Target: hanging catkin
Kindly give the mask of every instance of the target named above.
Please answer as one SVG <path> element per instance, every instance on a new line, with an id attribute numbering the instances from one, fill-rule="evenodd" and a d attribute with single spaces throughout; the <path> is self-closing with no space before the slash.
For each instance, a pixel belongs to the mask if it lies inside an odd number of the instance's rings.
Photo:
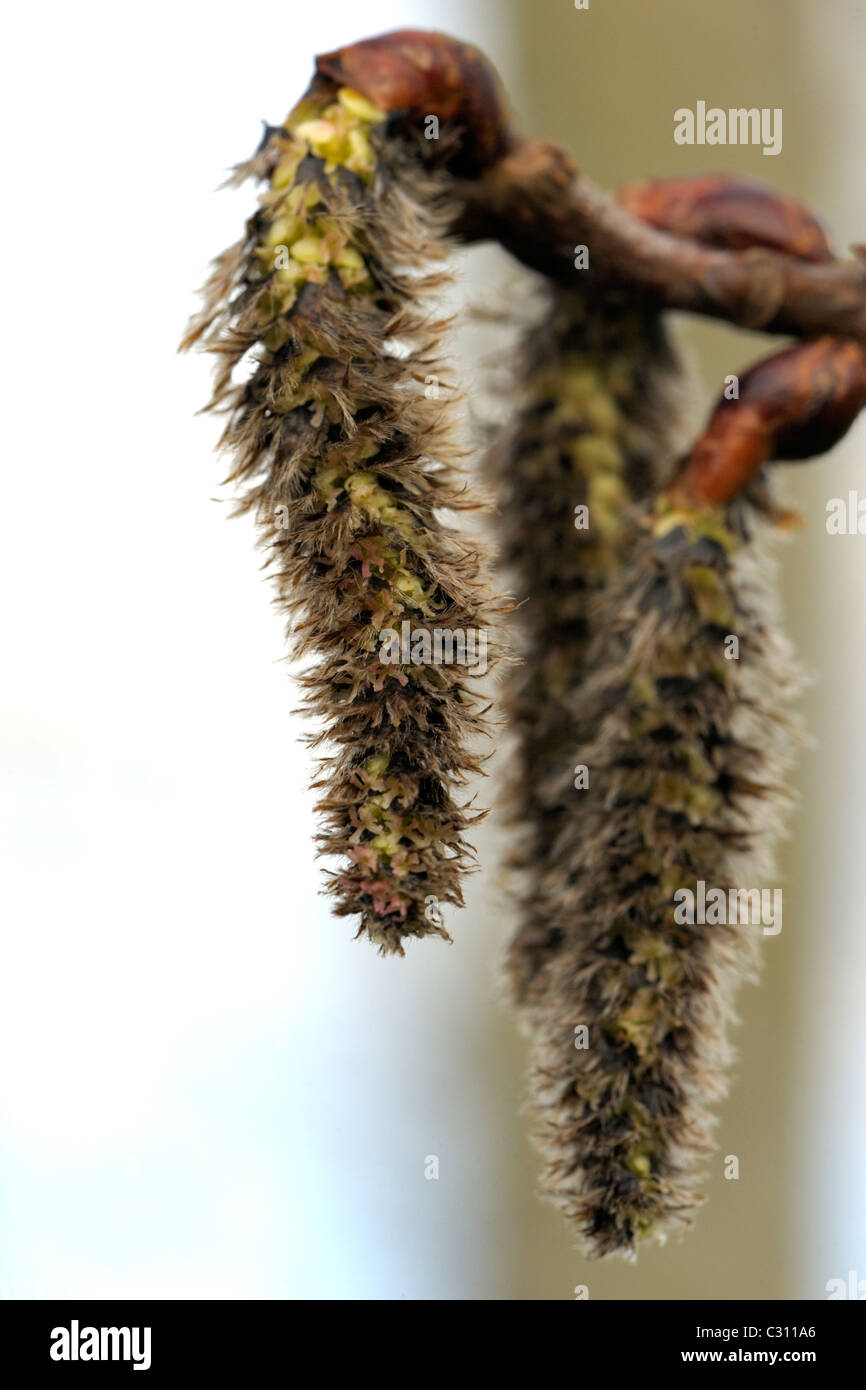
<path id="1" fill-rule="evenodd" d="M 562 835 L 579 847 L 583 796 L 562 773 L 574 775 L 575 755 L 592 730 L 582 691 L 594 602 L 621 567 L 629 506 L 656 489 L 680 441 L 682 414 L 682 370 L 658 315 L 607 296 L 594 301 L 582 292 L 549 289 L 542 318 L 527 332 L 514 380 L 521 386 L 520 407 L 508 435 L 489 450 L 486 467 L 498 501 L 499 545 L 516 595 L 527 600 L 518 611 L 520 664 L 508 668 L 503 697 L 517 742 L 508 784 L 507 813 L 519 839 L 511 855 L 518 927 L 508 953 L 507 972 L 511 997 L 520 1005 L 542 995 L 547 971 L 562 942 L 563 925 L 558 916 L 563 889 L 552 850 Z"/>
<path id="2" fill-rule="evenodd" d="M 265 179 L 265 189 L 243 240 L 218 259 L 186 344 L 200 338 L 220 359 L 211 406 L 230 413 L 222 443 L 233 455 L 232 479 L 247 485 L 238 509 L 253 510 L 263 529 L 296 656 L 311 658 L 302 680 L 308 705 L 336 752 L 322 760 L 320 851 L 343 861 L 328 882 L 339 914 L 360 915 L 360 931 L 384 951 L 401 951 L 406 936 L 446 935 L 439 906 L 461 902 L 460 878 L 472 855 L 463 835 L 472 817 L 460 802 L 462 783 L 479 765 L 473 741 L 482 723 L 466 666 L 446 659 L 456 642 L 487 644 L 489 601 L 479 546 L 440 520 L 439 509 L 465 507 L 447 401 L 424 385 L 442 379 L 435 355 L 442 325 L 430 319 L 430 294 L 442 285 L 441 184 L 383 136 L 383 114 L 353 90 L 326 88 L 301 103 L 238 176 Z M 431 661 L 423 646 L 433 631 L 451 634 L 444 661 Z M 391 633 L 405 634 L 421 629 L 422 646 L 395 653 Z M 251 375 L 235 370 L 252 361 Z"/>
<path id="3" fill-rule="evenodd" d="M 596 732 L 578 755 L 590 772 L 590 787 L 582 792 L 581 841 L 562 833 L 552 852 L 564 940 L 534 1019 L 533 1085 L 536 1137 L 547 1163 L 543 1186 L 581 1230 L 589 1254 L 633 1253 L 639 1238 L 664 1234 L 695 1206 L 695 1179 L 709 1152 L 708 1106 L 723 1092 L 734 984 L 753 972 L 760 927 L 726 911 L 720 920 L 682 922 L 680 889 L 698 894 L 698 881 L 723 892 L 769 887 L 772 881 L 772 845 L 779 826 L 780 781 L 790 737 L 779 708 L 796 687 L 786 642 L 780 637 L 755 520 L 745 505 L 683 512 L 662 500 L 645 504 L 628 538 L 626 567 L 601 599 L 583 699 Z"/>

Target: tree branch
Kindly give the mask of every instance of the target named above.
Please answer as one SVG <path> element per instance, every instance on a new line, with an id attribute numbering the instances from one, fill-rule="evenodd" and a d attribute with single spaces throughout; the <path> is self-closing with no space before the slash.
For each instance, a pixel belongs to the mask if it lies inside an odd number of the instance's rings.
<path id="1" fill-rule="evenodd" d="M 464 207 L 457 230 L 467 242 L 494 238 L 521 261 L 563 284 L 575 284 L 578 276 L 586 277 L 587 286 L 626 289 L 666 307 L 713 317 L 750 329 L 806 337 L 829 335 L 866 341 L 866 269 L 858 262 L 829 261 L 817 264 L 760 245 L 741 250 L 721 249 L 653 227 L 633 215 L 579 172 L 561 149 L 545 141 L 525 141 L 498 160 L 476 182 L 460 181 L 455 189 Z M 575 246 L 587 245 L 590 268 L 581 272 L 574 269 Z"/>
<path id="2" fill-rule="evenodd" d="M 626 291 L 660 306 L 717 318 L 750 329 L 809 338 L 828 334 L 866 342 L 866 270 L 858 260 L 815 262 L 760 244 L 737 250 L 711 245 L 649 225 L 581 175 L 567 153 L 549 141 L 524 139 L 512 127 L 501 85 L 493 67 L 477 49 L 437 33 L 402 29 L 318 57 L 315 84 L 351 85 L 391 117 L 392 129 L 414 137 L 425 157 L 450 169 L 458 209 L 453 232 L 465 241 L 494 240 L 528 266 L 567 286 L 579 282 L 590 292 Z M 424 141 L 420 128 L 428 115 L 436 115 L 449 138 Z M 575 270 L 575 246 L 588 247 L 589 269 Z"/>

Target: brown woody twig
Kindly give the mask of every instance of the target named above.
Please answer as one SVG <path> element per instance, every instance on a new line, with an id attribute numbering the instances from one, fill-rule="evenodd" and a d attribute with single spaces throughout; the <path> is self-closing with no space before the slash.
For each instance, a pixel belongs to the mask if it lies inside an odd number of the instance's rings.
<path id="1" fill-rule="evenodd" d="M 457 234 L 466 241 L 496 240 L 523 263 L 566 285 L 575 283 L 575 246 L 589 248 L 589 268 L 583 272 L 587 288 L 627 290 L 667 307 L 715 317 L 746 328 L 801 337 L 850 337 L 866 343 L 866 273 L 860 259 L 848 262 L 810 259 L 808 237 L 793 254 L 781 249 L 775 212 L 764 217 L 765 236 L 758 235 L 758 217 L 751 220 L 746 250 L 708 245 L 650 224 L 581 175 L 568 154 L 550 141 L 525 139 L 512 127 L 502 89 L 494 69 L 477 49 L 437 33 L 402 29 L 318 57 L 316 82 L 351 86 L 392 116 L 395 125 L 417 135 L 425 117 L 434 113 L 450 132 L 459 132 L 458 142 L 421 141 L 429 158 L 443 157 L 454 177 Z M 799 213 L 795 219 L 798 236 L 804 231 Z"/>

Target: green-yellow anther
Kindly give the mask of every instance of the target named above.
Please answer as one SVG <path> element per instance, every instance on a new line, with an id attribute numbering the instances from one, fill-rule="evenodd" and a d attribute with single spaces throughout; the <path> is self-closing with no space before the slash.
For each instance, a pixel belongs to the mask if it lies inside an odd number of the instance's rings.
<path id="1" fill-rule="evenodd" d="M 290 259 L 287 265 L 281 266 L 274 272 L 274 279 L 278 285 L 288 287 L 294 287 L 303 280 L 304 276 L 303 268 L 296 262 Z"/>
<path id="2" fill-rule="evenodd" d="M 291 247 L 292 258 L 301 265 L 314 264 L 327 264 L 327 253 L 322 240 L 314 234 L 307 233 L 295 241 Z"/>
<path id="3" fill-rule="evenodd" d="M 360 93 L 348 87 L 341 87 L 337 94 L 338 101 L 346 112 L 357 119 L 372 124 L 377 123 L 384 119 L 384 113 Z"/>
<path id="4" fill-rule="evenodd" d="M 600 392 L 586 401 L 584 408 L 585 418 L 590 427 L 599 432 L 613 435 L 619 427 L 621 422 L 620 412 L 610 395 L 604 392 Z"/>
<path id="5" fill-rule="evenodd" d="M 279 215 L 285 217 L 304 218 L 311 208 L 319 202 L 319 194 L 314 185 L 299 185 L 289 189 L 289 190 L 279 204 Z M 299 221 L 298 226 L 303 225 Z"/>
<path id="6" fill-rule="evenodd" d="M 597 528 L 604 542 L 612 544 L 618 539 L 622 528 L 622 514 L 627 501 L 628 494 L 622 479 L 612 474 L 601 473 L 590 478 L 588 485 L 588 502 L 591 526 Z"/>
<path id="7" fill-rule="evenodd" d="M 594 399 L 597 395 L 603 392 L 604 386 L 602 375 L 596 366 L 581 357 L 570 361 L 562 373 L 548 374 L 547 380 L 553 384 L 552 394 L 559 398 L 587 401 Z"/>
<path id="8" fill-rule="evenodd" d="M 386 753 L 382 753 L 374 755 L 368 759 L 364 765 L 364 770 L 367 776 L 370 781 L 378 781 L 387 768 L 390 762 L 390 754 Z"/>
<path id="9" fill-rule="evenodd" d="M 591 508 L 593 500 L 596 505 L 606 509 L 621 508 L 627 499 L 627 490 L 623 480 L 619 475 L 614 473 L 601 472 L 590 478 L 588 486 Z"/>
<path id="10" fill-rule="evenodd" d="M 623 460 L 621 451 L 616 443 L 602 435 L 593 434 L 578 438 L 575 442 L 573 450 L 575 459 L 581 469 L 589 474 L 599 471 L 620 472 L 623 466 Z"/>
<path id="11" fill-rule="evenodd" d="M 366 268 L 364 260 L 360 253 L 353 247 L 349 245 L 345 245 L 334 257 L 334 264 L 338 267 L 343 268 L 364 270 Z"/>
<path id="12" fill-rule="evenodd" d="M 303 224 L 296 216 L 278 216 L 269 226 L 266 232 L 264 241 L 265 247 L 274 248 L 280 245 L 288 246 L 297 235 Z"/>
<path id="13" fill-rule="evenodd" d="M 375 167 L 375 153 L 366 134 L 359 130 L 351 130 L 347 135 L 348 153 L 345 159 L 345 167 L 358 174 L 367 177 L 372 174 Z"/>
<path id="14" fill-rule="evenodd" d="M 379 852 L 389 857 L 394 855 L 400 849 L 400 837 L 395 831 L 383 831 L 371 841 L 372 846 Z"/>
<path id="15" fill-rule="evenodd" d="M 626 1165 L 633 1174 L 640 1179 L 644 1179 L 650 1176 L 652 1169 L 651 1159 L 645 1152 L 637 1151 L 626 1157 Z"/>
<path id="16" fill-rule="evenodd" d="M 346 481 L 345 473 L 339 466 L 324 466 L 319 468 L 315 475 L 314 481 L 316 489 L 325 500 L 329 509 L 334 505 L 339 494 L 344 488 Z"/>
<path id="17" fill-rule="evenodd" d="M 428 592 L 417 576 L 403 569 L 396 571 L 392 582 L 394 587 L 411 606 L 420 607 L 424 604 L 428 597 Z"/>
<path id="18" fill-rule="evenodd" d="M 362 470 L 349 475 L 345 485 L 353 503 L 371 516 L 386 524 L 394 525 L 397 529 L 410 530 L 412 526 L 411 515 L 395 501 L 391 494 L 380 486 L 374 474 Z"/>
<path id="19" fill-rule="evenodd" d="M 274 191 L 279 191 L 289 188 L 293 181 L 298 163 L 297 157 L 289 156 L 279 162 L 273 172 L 271 179 L 271 186 Z"/>
<path id="20" fill-rule="evenodd" d="M 375 474 L 365 470 L 360 470 L 347 477 L 345 486 L 353 502 L 366 510 L 372 510 L 377 498 L 377 494 L 381 492 Z"/>
<path id="21" fill-rule="evenodd" d="M 321 154 L 324 148 L 335 139 L 337 133 L 336 128 L 332 122 L 320 118 L 300 122 L 293 129 L 293 133 L 300 139 L 306 142 L 316 154 Z"/>
<path id="22" fill-rule="evenodd" d="M 308 345 L 293 359 L 292 366 L 295 371 L 301 374 L 305 373 L 312 364 L 320 358 L 321 354 L 314 348 Z"/>

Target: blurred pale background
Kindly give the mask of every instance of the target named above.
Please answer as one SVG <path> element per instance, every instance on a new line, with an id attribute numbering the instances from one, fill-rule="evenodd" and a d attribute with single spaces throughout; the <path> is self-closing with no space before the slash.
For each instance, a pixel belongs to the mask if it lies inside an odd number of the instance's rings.
<path id="1" fill-rule="evenodd" d="M 827 461 L 790 471 L 790 497 L 807 521 L 782 554 L 789 628 L 816 682 L 805 705 L 814 744 L 797 771 L 802 801 L 784 859 L 785 930 L 766 942 L 763 985 L 743 992 L 738 1075 L 718 1128 L 718 1155 L 696 1229 L 682 1243 L 643 1253 L 638 1266 L 588 1266 L 573 1252 L 568 1231 L 534 1196 L 535 1166 L 519 1114 L 525 1057 L 511 1020 L 496 1000 L 496 972 L 510 923 L 497 884 L 495 822 L 485 829 L 466 911 L 448 918 L 456 944 L 421 943 L 404 961 L 381 961 L 327 913 L 311 851 L 310 770 L 285 664 L 281 625 L 257 569 L 252 530 L 216 504 L 215 423 L 191 417 L 207 394 L 207 362 L 175 359 L 172 351 L 209 257 L 236 236 L 251 194 L 212 193 L 226 166 L 256 144 L 259 118 L 278 119 L 307 82 L 313 52 L 402 23 L 441 28 L 480 42 L 503 70 L 525 129 L 560 139 L 605 186 L 649 174 L 734 169 L 770 179 L 823 211 L 839 249 L 866 235 L 861 139 L 866 103 L 860 70 L 866 8 L 855 0 L 736 0 L 696 7 L 688 0 L 592 0 L 584 13 L 565 0 L 265 4 L 246 14 L 224 3 L 155 4 L 138 13 L 95 3 L 18 12 L 10 22 L 10 79 L 2 93 L 8 184 L 20 212 L 7 247 L 9 332 L 3 342 L 7 457 L 2 547 L 8 668 L 2 692 L 4 966 L 0 1015 L 0 1295 L 15 1296 L 567 1299 L 585 1282 L 593 1298 L 822 1298 L 827 1280 L 866 1270 L 866 1216 L 862 889 L 858 877 L 866 811 L 862 699 L 866 646 L 857 599 L 866 579 L 866 540 L 825 534 L 824 503 L 862 484 L 863 426 Z M 697 102 L 784 108 L 784 152 L 675 146 L 672 111 Z M 725 377 L 763 352 L 764 342 L 717 327 L 687 326 L 702 378 L 695 418 Z M 508 280 L 506 257 L 479 250 L 459 257 L 460 290 L 470 295 Z M 462 331 L 462 385 L 478 389 L 478 334 Z M 740 1180 L 722 1179 L 722 1155 L 739 1155 Z M 430 1155 L 439 1157 L 439 1180 L 424 1178 Z"/>

